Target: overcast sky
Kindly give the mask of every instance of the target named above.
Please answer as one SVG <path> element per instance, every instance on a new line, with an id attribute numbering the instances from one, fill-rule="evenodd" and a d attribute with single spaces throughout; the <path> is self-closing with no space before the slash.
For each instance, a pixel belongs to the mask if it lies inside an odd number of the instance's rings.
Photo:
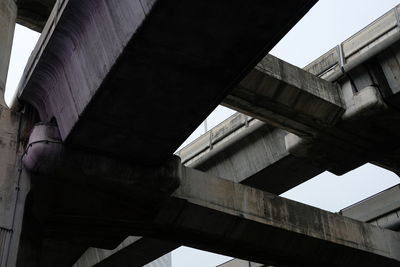
<path id="1" fill-rule="evenodd" d="M 399 3 L 393 0 L 320 0 L 313 8 L 270 53 L 301 68 L 364 27 Z M 326 172 L 282 195 L 289 198 L 334 212 L 394 185 L 399 183 L 399 178 L 392 173 L 372 165 L 368 164 L 345 175 L 339 177 Z M 6 90 L 6 102 L 10 102 L 28 57 L 40 35 L 17 25 L 15 33 L 14 42 Z M 179 248 L 173 254 L 173 267 L 212 267 L 224 262 L 230 258 L 186 248 Z M 207 120 L 208 128 L 212 127 L 231 115 L 233 111 L 220 107 Z M 204 125 L 201 125 L 189 139 L 189 142 L 204 132 Z"/>

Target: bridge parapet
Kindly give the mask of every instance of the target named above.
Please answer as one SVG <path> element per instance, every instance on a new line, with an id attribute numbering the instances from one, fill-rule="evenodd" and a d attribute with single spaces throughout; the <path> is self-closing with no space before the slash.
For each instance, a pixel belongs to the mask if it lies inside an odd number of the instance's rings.
<path id="1" fill-rule="evenodd" d="M 329 81 L 335 81 L 346 73 L 384 50 L 392 45 L 400 39 L 400 18 L 399 14 L 400 10 L 400 4 L 357 33 L 330 50 L 303 68 L 307 71 L 317 76 Z"/>

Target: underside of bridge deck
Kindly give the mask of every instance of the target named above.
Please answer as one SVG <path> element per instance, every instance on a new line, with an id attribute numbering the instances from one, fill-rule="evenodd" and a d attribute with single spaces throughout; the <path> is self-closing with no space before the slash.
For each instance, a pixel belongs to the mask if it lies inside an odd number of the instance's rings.
<path id="1" fill-rule="evenodd" d="M 53 32 L 44 32 L 43 43 L 39 42 L 39 60 L 28 65 L 26 74 L 23 78 L 20 99 L 33 105 L 38 111 L 43 122 L 56 118 L 63 140 L 75 147 L 139 161 L 148 165 L 160 163 L 172 154 L 177 148 L 226 95 L 305 13 L 316 2 L 312 0 L 294 1 L 256 1 L 249 5 L 247 1 L 136 1 L 68 0 L 55 18 L 58 22 Z"/>
<path id="2" fill-rule="evenodd" d="M 380 94 L 379 84 L 370 84 L 354 92 L 346 87 L 342 88 L 270 56 L 266 57 L 254 68 L 256 64 L 316 1 L 230 1 L 74 0 L 64 0 L 54 9 L 22 79 L 18 100 L 34 107 L 43 123 L 35 127 L 23 159 L 25 168 L 31 172 L 32 189 L 28 195 L 19 254 L 19 266 L 70 266 L 85 252 L 109 256 L 102 266 L 118 264 L 150 246 L 157 248 L 136 261 L 142 265 L 182 244 L 206 250 L 269 264 L 291 266 L 399 266 L 400 235 L 396 233 L 358 222 L 276 196 L 260 190 L 264 189 L 279 193 L 327 169 L 339 174 L 372 159 L 368 153 L 383 152 L 379 147 L 387 147 L 390 141 L 381 139 L 382 135 L 373 131 L 373 127 L 381 127 L 390 138 L 399 134 L 398 126 L 386 127 L 384 121 L 399 121 L 397 112 L 386 105 Z M 217 175 L 184 167 L 172 153 L 221 100 L 228 105 L 284 130 L 259 123 L 241 139 L 232 138 L 229 145 L 192 166 Z M 42 1 L 34 8 L 34 1 L 20 0 L 18 9 L 28 8 L 26 22 L 40 28 L 40 19 L 45 17 L 53 1 Z M 141 236 L 114 253 L 105 253 L 100 249 L 113 249 L 129 236 Z M 229 171 L 221 162 L 227 159 L 233 162 L 247 163 L 252 167 L 241 171 L 239 163 Z M 257 162 L 243 158 L 245 154 L 255 151 Z M 343 98 L 343 89 L 351 91 L 351 97 Z M 284 182 L 274 183 L 286 175 L 291 176 Z M 366 118 L 371 120 L 370 126 L 363 123 Z M 286 130 L 297 134 L 288 136 Z M 265 175 L 273 179 L 266 182 Z"/>
<path id="3" fill-rule="evenodd" d="M 17 23 L 27 27 L 38 32 L 42 31 L 49 17 L 54 5 L 56 2 L 56 0 L 16 0 L 18 7 L 18 12 Z"/>
<path id="4" fill-rule="evenodd" d="M 279 197 L 275 195 L 182 166 L 176 157 L 164 165 L 149 169 L 136 166 L 86 152 L 75 151 L 56 141 L 53 135 L 55 127 L 42 125 L 35 127 L 24 162 L 34 177 L 25 219 L 31 225 L 23 228 L 21 255 L 34 255 L 38 262 L 31 261 L 29 266 L 54 266 L 54 262 L 46 258 L 60 253 L 51 254 L 56 246 L 50 247 L 45 244 L 57 244 L 57 240 L 74 245 L 69 255 L 74 258 L 86 247 L 114 248 L 128 236 L 142 236 L 166 240 L 173 247 L 182 244 L 205 250 L 268 264 L 298 266 L 400 266 L 399 260 L 400 234 Z M 32 137 L 41 137 L 41 142 Z M 37 231 L 31 231 L 33 225 Z"/>

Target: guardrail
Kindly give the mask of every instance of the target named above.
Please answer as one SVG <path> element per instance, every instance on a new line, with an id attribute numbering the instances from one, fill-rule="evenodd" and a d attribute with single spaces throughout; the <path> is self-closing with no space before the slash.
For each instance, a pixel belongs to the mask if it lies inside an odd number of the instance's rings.
<path id="1" fill-rule="evenodd" d="M 355 67 L 371 58 L 385 49 L 392 45 L 400 39 L 400 5 L 397 5 L 396 7 L 386 13 L 363 29 L 327 52 L 306 66 L 304 69 L 309 72 L 326 80 L 331 81 L 337 80 L 341 76 Z"/>

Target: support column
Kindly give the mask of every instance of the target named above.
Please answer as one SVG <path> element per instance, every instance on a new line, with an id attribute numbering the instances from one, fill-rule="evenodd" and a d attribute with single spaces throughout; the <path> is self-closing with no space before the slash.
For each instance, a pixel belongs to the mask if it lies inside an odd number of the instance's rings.
<path id="1" fill-rule="evenodd" d="M 23 212 L 26 194 L 29 189 L 29 180 L 27 174 L 21 170 L 20 160 L 23 150 L 22 138 L 20 134 L 25 128 L 25 120 L 22 114 L 10 110 L 4 106 L 0 105 L 0 196 L 0 266 L 15 266 L 16 253 L 18 249 L 19 234 L 21 228 Z"/>
<path id="2" fill-rule="evenodd" d="M 17 12 L 17 7 L 14 0 L 1 0 L 0 3 L 0 105 L 5 105 L 4 96 L 7 75 L 10 58 L 15 25 Z"/>

